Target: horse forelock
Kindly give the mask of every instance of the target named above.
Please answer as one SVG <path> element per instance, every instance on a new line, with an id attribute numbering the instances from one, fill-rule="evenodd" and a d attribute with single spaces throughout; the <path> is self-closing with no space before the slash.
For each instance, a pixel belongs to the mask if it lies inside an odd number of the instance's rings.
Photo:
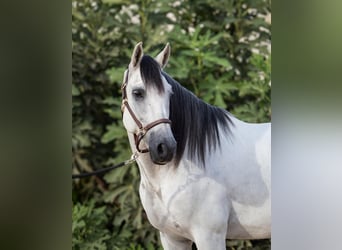
<path id="1" fill-rule="evenodd" d="M 140 65 L 140 73 L 143 81 L 146 87 L 147 88 L 148 88 L 152 87 L 157 89 L 159 93 L 164 93 L 165 89 L 162 81 L 161 74 L 161 69 L 158 63 L 151 57 L 147 55 L 144 55 L 141 60 Z"/>
<path id="2" fill-rule="evenodd" d="M 210 152 L 220 146 L 220 128 L 223 128 L 224 133 L 230 133 L 230 128 L 233 124 L 228 112 L 220 108 L 208 104 L 199 99 L 192 93 L 186 89 L 164 72 L 161 73 L 172 87 L 172 91 L 173 93 L 170 98 L 170 115 L 169 119 L 172 121 L 172 131 L 177 143 L 177 147 L 175 159 L 175 164 L 178 165 L 185 151 L 187 145 L 187 151 L 191 160 L 195 160 L 204 167 L 206 159 L 206 153 Z"/>

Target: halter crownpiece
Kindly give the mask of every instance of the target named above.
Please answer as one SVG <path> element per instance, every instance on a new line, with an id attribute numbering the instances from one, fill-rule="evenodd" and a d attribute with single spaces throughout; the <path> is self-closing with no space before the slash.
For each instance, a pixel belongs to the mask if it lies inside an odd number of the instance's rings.
<path id="1" fill-rule="evenodd" d="M 144 149 L 140 149 L 139 145 L 142 140 L 148 131 L 154 127 L 160 124 L 165 123 L 171 124 L 171 120 L 164 118 L 159 119 L 144 126 L 143 125 L 136 116 L 130 106 L 128 102 L 126 89 L 128 80 L 128 75 L 129 73 L 127 68 L 127 71 L 124 82 L 123 82 L 121 87 L 122 93 L 122 100 L 121 111 L 123 115 L 125 109 L 126 107 L 131 116 L 137 125 L 139 129 L 137 133 L 134 133 L 134 138 L 137 151 L 141 153 L 145 153 L 150 152 L 148 148 Z"/>

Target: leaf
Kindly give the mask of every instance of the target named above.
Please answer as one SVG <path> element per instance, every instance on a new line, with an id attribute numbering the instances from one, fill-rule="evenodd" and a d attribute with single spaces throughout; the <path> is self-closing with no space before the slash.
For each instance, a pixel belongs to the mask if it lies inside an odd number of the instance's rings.
<path id="1" fill-rule="evenodd" d="M 110 80 L 112 83 L 116 83 L 121 84 L 123 80 L 124 74 L 124 73 L 126 69 L 125 67 L 118 67 L 120 68 L 114 67 L 113 68 L 106 70 L 106 74 L 108 75 Z"/>
<path id="2" fill-rule="evenodd" d="M 206 61 L 208 61 L 214 63 L 214 64 L 222 66 L 229 69 L 231 68 L 231 65 L 227 59 L 221 58 L 211 55 L 206 55 L 204 59 Z"/>
<path id="3" fill-rule="evenodd" d="M 115 139 L 119 139 L 125 137 L 126 137 L 126 133 L 124 129 L 122 127 L 115 125 L 117 124 L 113 124 L 108 126 L 107 127 L 107 132 L 102 136 L 101 141 L 103 143 L 107 143 L 112 141 Z"/>
<path id="4" fill-rule="evenodd" d="M 80 91 L 79 90 L 75 85 L 76 84 L 72 84 L 72 96 L 79 96 L 80 95 Z"/>
<path id="5" fill-rule="evenodd" d="M 100 0 L 104 3 L 119 5 L 129 4 L 130 2 L 127 0 Z"/>
<path id="6" fill-rule="evenodd" d="M 113 191 L 104 193 L 104 200 L 105 202 L 109 202 L 111 203 L 120 195 L 125 192 L 127 192 L 127 186 L 122 186 L 117 188 Z"/>

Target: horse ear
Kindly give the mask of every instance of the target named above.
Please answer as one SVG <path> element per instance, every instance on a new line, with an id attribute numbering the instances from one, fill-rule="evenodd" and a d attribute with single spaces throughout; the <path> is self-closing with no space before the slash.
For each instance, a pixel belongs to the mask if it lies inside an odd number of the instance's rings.
<path id="1" fill-rule="evenodd" d="M 142 42 L 139 42 L 135 47 L 132 54 L 130 64 L 129 63 L 130 68 L 134 68 L 138 66 L 139 65 L 143 55 L 143 51 Z"/>
<path id="2" fill-rule="evenodd" d="M 167 64 L 170 56 L 171 48 L 168 42 L 165 47 L 155 58 L 155 59 L 159 64 L 161 68 L 164 68 Z"/>

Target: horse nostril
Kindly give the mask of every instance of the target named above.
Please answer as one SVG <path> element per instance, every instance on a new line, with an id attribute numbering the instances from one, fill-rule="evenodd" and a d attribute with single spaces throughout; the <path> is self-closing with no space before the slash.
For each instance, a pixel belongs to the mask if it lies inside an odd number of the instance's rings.
<path id="1" fill-rule="evenodd" d="M 157 147 L 158 154 L 160 157 L 164 157 L 167 151 L 166 146 L 164 143 L 160 143 Z"/>

